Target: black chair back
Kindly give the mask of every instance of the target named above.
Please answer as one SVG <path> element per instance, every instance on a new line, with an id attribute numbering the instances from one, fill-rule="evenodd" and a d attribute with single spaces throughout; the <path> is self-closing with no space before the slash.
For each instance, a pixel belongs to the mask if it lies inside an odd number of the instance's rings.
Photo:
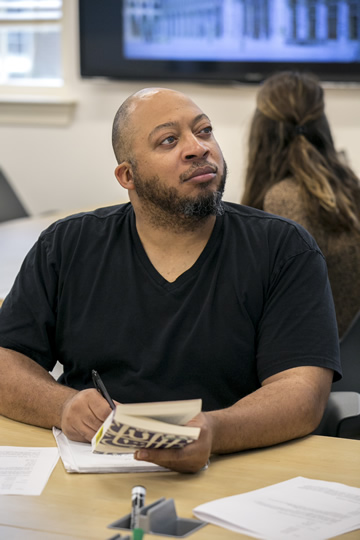
<path id="1" fill-rule="evenodd" d="M 349 391 L 360 392 L 360 310 L 352 322 L 350 326 L 340 341 L 340 355 L 343 373 L 343 379 L 332 384 L 332 391 Z"/>
<path id="2" fill-rule="evenodd" d="M 19 198 L 12 187 L 10 183 L 1 169 L 0 170 L 0 222 L 10 221 L 8 220 L 15 219 L 25 217 L 29 215 Z"/>

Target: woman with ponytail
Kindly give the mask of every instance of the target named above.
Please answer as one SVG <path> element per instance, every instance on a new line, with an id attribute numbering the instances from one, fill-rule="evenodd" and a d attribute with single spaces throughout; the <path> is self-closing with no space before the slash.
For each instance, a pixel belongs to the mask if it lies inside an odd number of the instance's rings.
<path id="1" fill-rule="evenodd" d="M 322 87 L 312 75 L 293 72 L 282 72 L 272 76 L 265 81 L 257 95 L 257 107 L 252 122 L 249 139 L 248 164 L 242 204 L 258 208 L 296 221 L 306 228 L 315 238 L 326 259 L 336 309 L 339 333 L 341 338 L 360 308 L 360 181 L 335 149 L 329 125 L 324 110 L 324 95 Z"/>

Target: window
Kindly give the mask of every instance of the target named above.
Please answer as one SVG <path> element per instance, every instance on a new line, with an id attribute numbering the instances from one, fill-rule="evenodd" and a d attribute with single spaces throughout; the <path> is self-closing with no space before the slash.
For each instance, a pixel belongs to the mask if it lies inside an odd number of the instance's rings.
<path id="1" fill-rule="evenodd" d="M 0 85 L 38 86 L 43 87 L 56 87 L 63 85 L 61 46 L 62 0 L 0 0 Z"/>
<path id="2" fill-rule="evenodd" d="M 316 3 L 314 0 L 310 0 L 308 4 L 308 36 L 310 40 L 316 40 L 317 36 L 317 8 Z"/>
<path id="3" fill-rule="evenodd" d="M 328 39 L 332 40 L 336 40 L 338 37 L 337 29 L 338 15 L 338 8 L 337 3 L 333 2 L 329 2 L 328 9 Z"/>
<path id="4" fill-rule="evenodd" d="M 360 35 L 360 7 L 359 3 L 355 1 L 351 1 L 349 4 L 349 36 L 350 40 L 357 40 Z"/>

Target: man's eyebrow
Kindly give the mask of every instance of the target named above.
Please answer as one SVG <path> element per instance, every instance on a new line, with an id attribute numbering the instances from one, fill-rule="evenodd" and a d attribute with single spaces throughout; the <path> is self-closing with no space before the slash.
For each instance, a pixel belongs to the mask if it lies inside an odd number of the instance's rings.
<path id="1" fill-rule="evenodd" d="M 177 122 L 166 122 L 155 127 L 150 133 L 148 137 L 150 139 L 159 131 L 163 129 L 176 127 L 180 124 Z M 202 113 L 198 115 L 193 119 L 192 125 L 194 125 L 201 120 L 204 119 L 208 120 L 210 122 L 209 118 L 206 114 Z"/>
<path id="2" fill-rule="evenodd" d="M 202 114 L 197 115 L 194 120 L 193 122 L 193 126 L 194 125 L 201 120 L 205 119 L 206 120 L 210 122 L 211 122 L 209 118 L 205 113 L 200 113 Z"/>
<path id="3" fill-rule="evenodd" d="M 178 125 L 178 122 L 166 122 L 155 127 L 150 133 L 148 137 L 150 139 L 159 131 L 165 128 L 169 128 L 174 127 Z"/>

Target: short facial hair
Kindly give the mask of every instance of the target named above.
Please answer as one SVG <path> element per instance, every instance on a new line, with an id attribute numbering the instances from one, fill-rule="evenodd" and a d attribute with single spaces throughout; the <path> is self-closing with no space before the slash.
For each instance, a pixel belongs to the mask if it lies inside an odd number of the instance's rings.
<path id="1" fill-rule="evenodd" d="M 223 161 L 223 171 L 217 191 L 208 190 L 209 181 L 199 185 L 201 192 L 197 196 L 193 197 L 179 195 L 176 187 L 168 187 L 161 182 L 158 175 L 148 178 L 141 178 L 137 166 L 136 162 L 132 162 L 133 176 L 133 180 L 138 197 L 145 203 L 144 208 L 149 218 L 152 225 L 157 228 L 169 227 L 174 231 L 178 232 L 195 230 L 200 222 L 212 215 L 219 216 L 224 214 L 224 207 L 222 202 L 222 198 L 225 186 L 227 173 L 227 167 L 225 161 Z M 204 166 L 204 163 L 198 165 L 199 167 Z"/>

